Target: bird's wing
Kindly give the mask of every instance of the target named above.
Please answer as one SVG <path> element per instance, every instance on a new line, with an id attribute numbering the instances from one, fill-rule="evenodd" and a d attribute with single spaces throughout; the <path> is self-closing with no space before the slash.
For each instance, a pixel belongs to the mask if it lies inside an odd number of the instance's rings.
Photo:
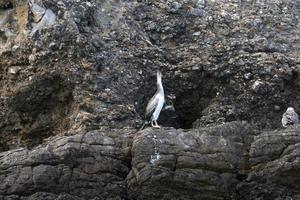
<path id="1" fill-rule="evenodd" d="M 287 122 L 291 124 L 294 124 L 298 123 L 299 119 L 298 121 L 298 115 L 295 113 L 291 115 L 286 115 L 287 119 Z"/>
<path id="2" fill-rule="evenodd" d="M 289 115 L 286 115 L 287 121 L 288 123 L 292 123 L 293 121 L 293 116 Z"/>
<path id="3" fill-rule="evenodd" d="M 154 111 L 157 105 L 158 105 L 159 99 L 157 96 L 158 95 L 154 95 L 150 100 L 147 105 L 145 115 L 146 118 L 150 116 Z"/>
<path id="4" fill-rule="evenodd" d="M 282 117 L 282 123 L 283 127 L 286 127 L 288 122 L 285 112 Z"/>
<path id="5" fill-rule="evenodd" d="M 295 113 L 295 123 L 298 124 L 299 122 L 299 118 L 297 113 Z"/>

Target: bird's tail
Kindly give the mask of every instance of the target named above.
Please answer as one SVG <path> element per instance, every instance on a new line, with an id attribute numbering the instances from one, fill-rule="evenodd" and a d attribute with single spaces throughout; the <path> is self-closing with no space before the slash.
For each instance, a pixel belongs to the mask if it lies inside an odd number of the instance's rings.
<path id="1" fill-rule="evenodd" d="M 139 131 L 143 130 L 147 123 L 148 125 L 149 123 L 149 122 L 145 120 L 144 121 L 142 125 L 139 129 Z"/>

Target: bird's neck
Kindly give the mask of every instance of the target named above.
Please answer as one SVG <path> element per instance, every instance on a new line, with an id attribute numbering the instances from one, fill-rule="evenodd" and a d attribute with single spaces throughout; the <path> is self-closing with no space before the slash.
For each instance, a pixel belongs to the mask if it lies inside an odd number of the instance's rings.
<path id="1" fill-rule="evenodd" d="M 157 93 L 162 94 L 164 94 L 164 91 L 161 79 L 158 79 L 157 82 Z"/>

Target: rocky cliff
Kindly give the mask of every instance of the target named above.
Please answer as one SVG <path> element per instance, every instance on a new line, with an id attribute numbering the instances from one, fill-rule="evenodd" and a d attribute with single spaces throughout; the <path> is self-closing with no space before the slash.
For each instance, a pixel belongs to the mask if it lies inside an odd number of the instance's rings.
<path id="1" fill-rule="evenodd" d="M 294 126 L 283 129 L 281 125 L 281 116 L 288 106 L 293 106 L 300 113 L 300 23 L 300 1 L 284 0 L 243 0 L 214 1 L 210 0 L 111 0 L 85 0 L 81 1 L 63 0 L 1 0 L 0 6 L 0 200 L 55 199 L 300 199 L 299 177 L 300 127 Z M 155 74 L 158 69 L 162 71 L 168 109 L 162 111 L 160 119 L 161 129 L 148 128 L 138 131 L 142 123 L 144 110 L 148 100 L 155 92 Z"/>

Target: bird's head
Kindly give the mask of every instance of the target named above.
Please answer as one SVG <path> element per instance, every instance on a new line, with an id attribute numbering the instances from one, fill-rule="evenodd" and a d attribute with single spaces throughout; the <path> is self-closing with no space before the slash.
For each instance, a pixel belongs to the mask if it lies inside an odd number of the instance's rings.
<path id="1" fill-rule="evenodd" d="M 161 82 L 162 76 L 162 75 L 161 71 L 157 71 L 157 82 Z"/>
<path id="2" fill-rule="evenodd" d="M 294 108 L 292 107 L 288 107 L 286 111 L 286 113 L 295 113 Z"/>
<path id="3" fill-rule="evenodd" d="M 161 78 L 162 76 L 161 70 L 160 72 L 158 69 L 157 73 L 157 77 Z"/>

